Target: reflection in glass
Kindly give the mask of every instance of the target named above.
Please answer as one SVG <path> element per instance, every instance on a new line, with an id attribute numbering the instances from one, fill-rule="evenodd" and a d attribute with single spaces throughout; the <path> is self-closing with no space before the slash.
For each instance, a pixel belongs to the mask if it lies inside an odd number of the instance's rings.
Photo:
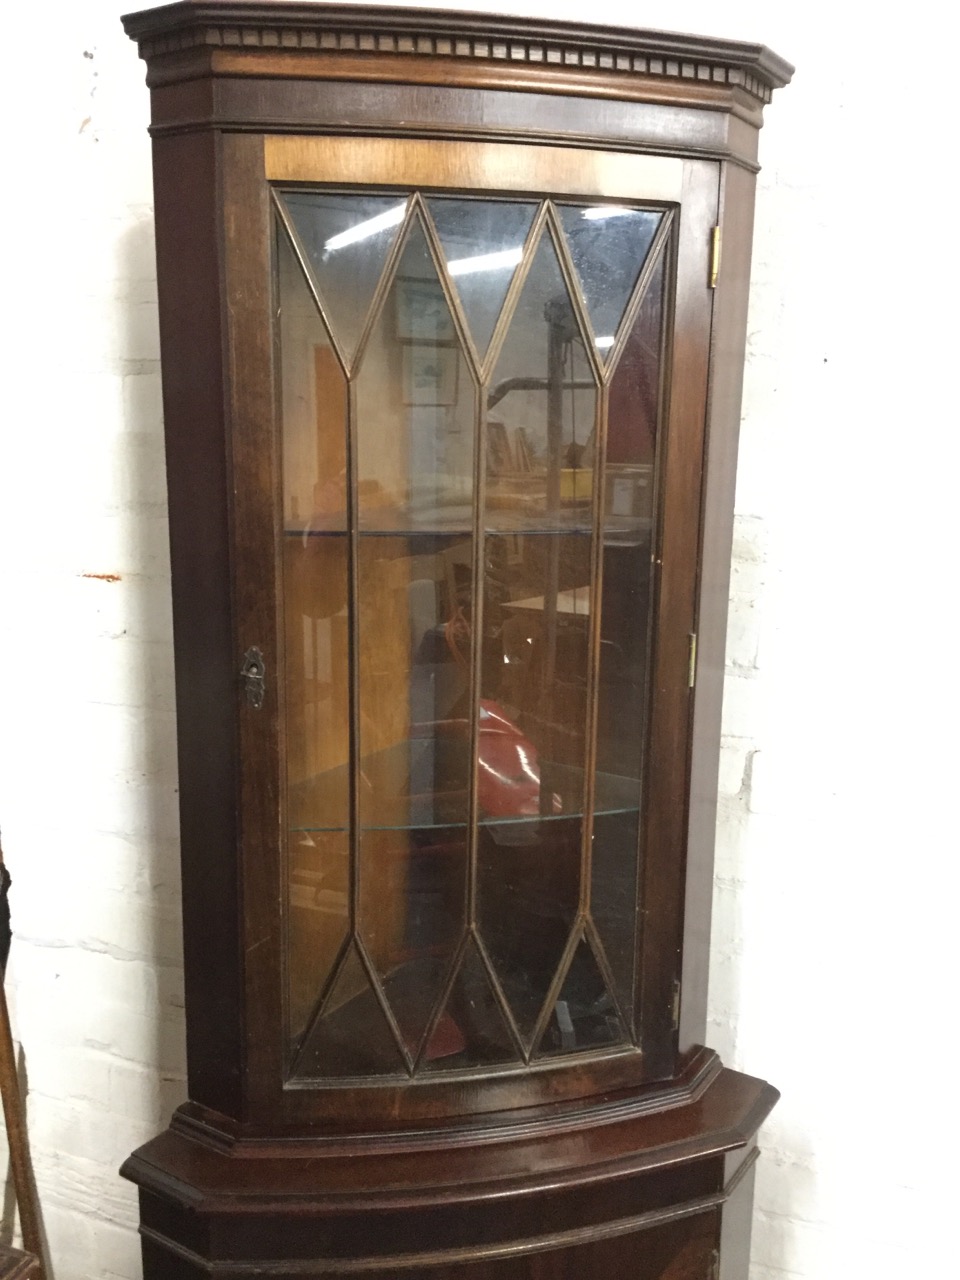
<path id="1" fill-rule="evenodd" d="M 488 536 L 485 541 L 481 694 L 478 739 L 478 916 L 480 933 L 524 1038 L 530 1037 L 575 917 L 578 901 L 583 798 L 585 661 L 588 613 L 582 583 L 588 573 L 589 536 Z M 548 633 L 543 615 L 544 582 L 554 541 L 564 544 L 557 549 L 563 583 L 571 582 L 566 596 L 579 605 Z M 554 680 L 547 677 L 550 660 L 554 662 Z"/>
<path id="2" fill-rule="evenodd" d="M 297 259 L 282 229 L 278 229 L 279 332 L 282 410 L 284 660 L 286 716 L 286 779 L 290 820 L 287 889 L 289 1035 L 295 1040 L 318 999 L 347 932 L 348 904 L 349 753 L 346 492 L 345 487 L 346 383 Z"/>
<path id="3" fill-rule="evenodd" d="M 361 826 L 369 828 L 448 825 L 466 822 L 469 769 L 469 658 L 471 597 L 469 540 L 462 536 L 407 536 L 363 534 L 359 541 L 359 582 L 360 750 L 361 754 L 360 807 Z"/>
<path id="4" fill-rule="evenodd" d="M 596 385 L 584 349 L 584 343 L 551 238 L 543 232 L 499 355 L 486 398 L 488 414 L 485 457 L 487 492 L 484 520 L 487 529 L 525 529 L 590 528 L 595 442 Z"/>
<path id="5" fill-rule="evenodd" d="M 288 856 L 288 924 L 289 1022 L 291 1039 L 295 1044 L 302 1035 L 332 970 L 346 935 L 349 921 L 349 839 L 346 831 L 326 832 L 302 830 L 291 832 Z"/>
<path id="6" fill-rule="evenodd" d="M 346 530 L 346 382 L 300 265 L 282 228 L 278 228 L 277 243 L 281 369 L 284 509 L 285 532 L 292 533 Z"/>
<path id="7" fill-rule="evenodd" d="M 560 817 L 509 824 L 485 823 L 480 826 L 478 848 L 478 928 L 525 1045 L 529 1046 L 539 1014 L 563 953 L 576 912 L 581 852 L 581 820 L 576 817 Z"/>
<path id="8" fill-rule="evenodd" d="M 448 269 L 457 289 L 478 355 L 483 360 L 515 271 L 521 260 L 524 243 L 533 221 L 536 205 L 531 203 L 472 200 L 436 197 L 427 201 L 446 259 Z"/>
<path id="9" fill-rule="evenodd" d="M 639 840 L 652 600 L 651 560 L 665 278 L 661 260 L 627 334 L 622 318 L 662 216 L 659 212 L 556 207 L 595 331 L 585 336 L 561 266 L 552 212 L 520 264 L 536 204 L 431 196 L 415 207 L 397 244 L 409 197 L 287 192 L 284 197 L 342 352 L 365 343 L 347 378 L 286 232 L 278 237 L 279 327 L 283 446 L 285 735 L 287 740 L 286 973 L 293 1075 L 313 1079 L 451 1072 L 624 1044 L 634 1001 Z M 479 370 L 517 270 L 524 278 L 486 381 Z M 606 361 L 606 468 L 597 475 L 599 386 L 589 341 Z M 348 533 L 348 423 L 352 412 L 355 528 Z M 586 798 L 594 799 L 589 885 L 584 883 Z M 393 274 L 378 286 L 388 256 Z"/>
<path id="10" fill-rule="evenodd" d="M 527 533 L 519 535 L 487 535 L 485 544 L 478 794 L 478 908 L 480 932 L 523 1035 L 531 1035 L 578 908 L 584 783 L 587 658 L 589 643 L 589 534 Z"/>
<path id="11" fill-rule="evenodd" d="M 594 430 L 596 388 L 553 242 L 543 232 L 504 341 L 487 396 L 486 490 L 481 659 L 481 708 L 478 795 L 478 910 L 481 935 L 525 1041 L 530 1038 L 569 935 L 579 903 L 589 658 Z M 495 767 L 485 767 L 485 752 Z"/>
<path id="12" fill-rule="evenodd" d="M 356 383 L 360 530 L 404 529 L 469 531 L 472 527 L 474 430 L 476 391 L 419 219 L 415 219 L 400 257 L 395 277 L 366 348 Z"/>
<path id="13" fill-rule="evenodd" d="M 539 754 L 541 777 L 555 765 L 562 768 L 562 776 L 543 783 L 550 796 L 541 796 L 534 811 L 544 815 L 582 811 L 582 771 L 584 764 L 586 711 L 585 701 L 589 651 L 591 537 L 587 534 L 528 534 L 516 535 L 488 535 L 485 542 L 484 615 L 481 695 L 491 709 L 491 725 L 502 737 L 514 720 Z M 507 721 L 492 720 L 496 705 L 508 708 Z"/>
<path id="14" fill-rule="evenodd" d="M 413 222 L 357 378 L 358 562 L 357 629 L 360 694 L 360 930 L 412 1056 L 416 1053 L 465 925 L 470 754 L 471 527 L 474 496 L 474 386 L 419 218 Z"/>
<path id="15" fill-rule="evenodd" d="M 662 256 L 653 273 L 611 382 L 608 409 L 607 465 L 604 484 L 603 578 L 598 695 L 598 810 L 594 830 L 592 877 L 592 914 L 609 960 L 623 1008 L 632 1009 L 639 867 L 641 786 L 648 689 L 652 595 L 652 545 L 654 473 L 661 361 L 664 267 Z M 620 811 L 601 813 L 599 787 L 605 775 L 616 775 L 618 788 L 627 802 Z"/>
<path id="16" fill-rule="evenodd" d="M 415 1056 L 464 928 L 470 771 L 470 714 L 471 554 L 475 389 L 419 218 L 413 223 L 357 376 L 359 727 L 359 928 L 411 1054 Z M 390 532 L 417 529 L 404 536 Z"/>
<path id="17" fill-rule="evenodd" d="M 352 361 L 386 258 L 395 241 L 406 210 L 406 198 L 396 195 L 374 196 L 361 193 L 337 194 L 303 191 L 287 191 L 279 198 L 289 213 L 316 280 L 337 341 L 348 362 Z"/>
<path id="18" fill-rule="evenodd" d="M 626 1042 L 627 1037 L 619 1015 L 607 989 L 594 953 L 586 938 L 581 936 L 539 1047 L 539 1054 L 564 1054 Z"/>
<path id="19" fill-rule="evenodd" d="M 379 976 L 404 1004 L 404 1016 L 396 1012 L 413 1054 L 463 928 L 469 797 L 469 682 L 470 544 L 465 536 L 437 535 L 403 537 L 362 533 L 359 540 L 358 632 L 359 636 L 360 740 L 359 818 L 361 831 L 359 927 Z"/>
<path id="20" fill-rule="evenodd" d="M 319 1016 L 308 1031 L 294 1067 L 296 1076 L 361 1077 L 404 1073 L 405 1067 L 392 1032 L 369 981 L 356 947 L 350 944 Z"/>
<path id="21" fill-rule="evenodd" d="M 446 1006 L 434 1029 L 424 1055 L 423 1068 L 428 1071 L 449 1070 L 471 1066 L 501 1064 L 517 1061 L 519 1056 L 494 993 L 489 977 L 473 937 L 470 937 Z"/>
<path id="22" fill-rule="evenodd" d="M 595 336 L 597 350 L 603 358 L 611 351 L 626 307 L 663 215 L 658 212 L 614 206 L 582 206 L 560 205 L 558 209 Z"/>

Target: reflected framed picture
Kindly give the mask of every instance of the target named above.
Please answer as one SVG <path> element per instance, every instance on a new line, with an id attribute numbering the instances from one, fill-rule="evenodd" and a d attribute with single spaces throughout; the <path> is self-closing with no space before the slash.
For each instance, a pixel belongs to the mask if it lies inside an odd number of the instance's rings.
<path id="1" fill-rule="evenodd" d="M 396 327 L 398 340 L 407 343 L 431 343 L 456 345 L 457 337 L 449 307 L 439 282 L 406 277 L 397 279 L 396 294 Z"/>
<path id="2" fill-rule="evenodd" d="M 408 406 L 453 406 L 457 401 L 459 353 L 457 347 L 415 343 L 405 346 L 403 363 L 403 392 L 404 404 Z"/>
<path id="3" fill-rule="evenodd" d="M 509 474 L 516 469 L 505 424 L 498 421 L 490 420 L 487 424 L 487 469 L 489 474 L 500 475 Z"/>
<path id="4" fill-rule="evenodd" d="M 522 426 L 516 428 L 514 435 L 515 444 L 514 448 L 517 470 L 521 472 L 529 472 L 533 470 L 533 454 L 526 429 Z"/>
<path id="5" fill-rule="evenodd" d="M 605 514 L 617 518 L 651 518 L 653 511 L 653 496 L 654 484 L 653 467 L 649 464 L 609 464 L 606 473 Z"/>

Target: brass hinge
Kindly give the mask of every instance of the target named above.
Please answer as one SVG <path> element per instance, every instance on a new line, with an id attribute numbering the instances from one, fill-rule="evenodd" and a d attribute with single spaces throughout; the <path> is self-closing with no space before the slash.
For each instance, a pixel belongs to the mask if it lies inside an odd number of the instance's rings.
<path id="1" fill-rule="evenodd" d="M 711 243 L 709 285 L 710 289 L 715 289 L 717 285 L 720 267 L 721 255 L 721 229 L 719 225 L 712 227 L 711 238 Z"/>
<path id="2" fill-rule="evenodd" d="M 678 1030 L 680 1023 L 681 991 L 681 984 L 679 979 L 674 979 L 674 987 L 672 1017 L 672 1022 L 673 1030 Z"/>
<path id="3" fill-rule="evenodd" d="M 689 633 L 688 685 L 691 690 L 695 687 L 696 675 L 697 645 L 697 633 Z"/>

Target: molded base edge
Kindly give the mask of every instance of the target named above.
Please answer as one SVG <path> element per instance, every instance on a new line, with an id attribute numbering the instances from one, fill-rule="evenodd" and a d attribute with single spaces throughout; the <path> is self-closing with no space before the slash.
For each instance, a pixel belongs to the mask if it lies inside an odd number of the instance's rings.
<path id="1" fill-rule="evenodd" d="M 411 1279 L 474 1276 L 479 1280 L 588 1276 L 610 1265 L 637 1265 L 639 1276 L 707 1278 L 711 1269 L 675 1270 L 673 1254 L 719 1259 L 727 1201 L 749 1179 L 756 1156 L 754 1134 L 777 1100 L 777 1091 L 762 1081 L 721 1068 L 695 1098 L 657 1110 L 600 1107 L 580 1112 L 576 1126 L 560 1119 L 529 1134 L 516 1127 L 477 1134 L 478 1144 L 403 1136 L 246 1142 L 224 1149 L 172 1128 L 131 1155 L 121 1172 L 139 1186 L 146 1280 L 269 1276 L 275 1279 L 365 1273 L 370 1280 L 384 1280 L 399 1273 Z M 646 1271 L 643 1260 L 664 1254 L 663 1269 Z M 545 1271 L 532 1259 L 550 1252 L 554 1267 Z M 749 1206 L 739 1235 L 749 1231 Z"/>

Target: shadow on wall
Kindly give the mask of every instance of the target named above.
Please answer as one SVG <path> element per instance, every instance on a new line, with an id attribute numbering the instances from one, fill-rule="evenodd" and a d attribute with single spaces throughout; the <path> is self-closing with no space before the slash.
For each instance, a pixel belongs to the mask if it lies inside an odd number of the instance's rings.
<path id="1" fill-rule="evenodd" d="M 136 1191 L 118 1176 L 119 1166 L 131 1151 L 161 1131 L 186 1094 L 176 741 L 170 578 L 157 330 L 153 218 L 145 206 L 129 209 L 113 246 L 115 291 L 105 318 L 106 369 L 122 386 L 122 421 L 89 425 L 91 494 L 79 491 L 79 528 L 88 530 L 95 553 L 77 561 L 84 636 L 78 637 L 87 667 L 80 707 L 88 740 L 78 770 L 87 828 L 78 837 L 89 850 L 88 873 L 96 881 L 77 909 L 80 951 L 63 952 L 62 970 L 82 1008 L 78 1017 L 80 1044 L 67 1050 L 79 1069 L 75 1081 L 63 1076 L 61 1097 L 36 1101 L 47 1150 L 34 1153 L 52 1255 L 47 1280 L 83 1280 L 96 1274 L 132 1280 L 140 1274 Z"/>
<path id="2" fill-rule="evenodd" d="M 750 889 L 770 865 L 774 848 L 762 825 L 763 745 L 767 739 L 761 665 L 761 632 L 767 625 L 764 607 L 769 598 L 771 572 L 768 524 L 762 517 L 738 513 L 734 526 L 725 671 L 725 696 L 719 781 L 708 1023 L 708 1040 L 727 1066 L 764 1076 L 779 1085 L 775 1072 L 766 1073 L 766 1031 L 759 1022 L 765 1014 L 757 999 L 755 971 L 745 947 L 757 928 Z M 750 1280 L 783 1280 L 788 1255 L 783 1236 L 797 1209 L 794 1170 L 784 1150 L 784 1114 L 789 1112 L 789 1100 L 782 1101 L 758 1136 L 763 1155 L 756 1167 Z M 746 1255 L 739 1264 L 746 1273 Z M 776 901 L 772 892 L 763 900 Z"/>
<path id="3" fill-rule="evenodd" d="M 144 895 L 143 932 L 138 949 L 154 978 L 155 1002 L 148 1016 L 153 1032 L 145 1038 L 142 1061 L 154 1077 L 140 1117 L 144 1140 L 167 1125 L 172 1112 L 187 1098 L 186 1078 L 180 878 L 178 784 L 168 529 L 159 361 L 130 361 L 124 371 L 124 424 L 131 441 L 125 487 L 131 502 L 124 504 L 127 562 L 139 568 L 125 580 L 127 632 L 137 658 L 131 681 L 131 705 L 142 708 L 142 722 L 136 735 L 142 754 L 143 783 L 138 821 L 143 857 L 139 891 Z M 152 307 L 156 302 L 154 223 L 151 215 L 129 229 L 120 246 L 122 277 L 141 281 L 148 290 Z M 123 320 L 133 329 L 140 323 L 135 304 L 148 299 L 135 297 Z"/>

